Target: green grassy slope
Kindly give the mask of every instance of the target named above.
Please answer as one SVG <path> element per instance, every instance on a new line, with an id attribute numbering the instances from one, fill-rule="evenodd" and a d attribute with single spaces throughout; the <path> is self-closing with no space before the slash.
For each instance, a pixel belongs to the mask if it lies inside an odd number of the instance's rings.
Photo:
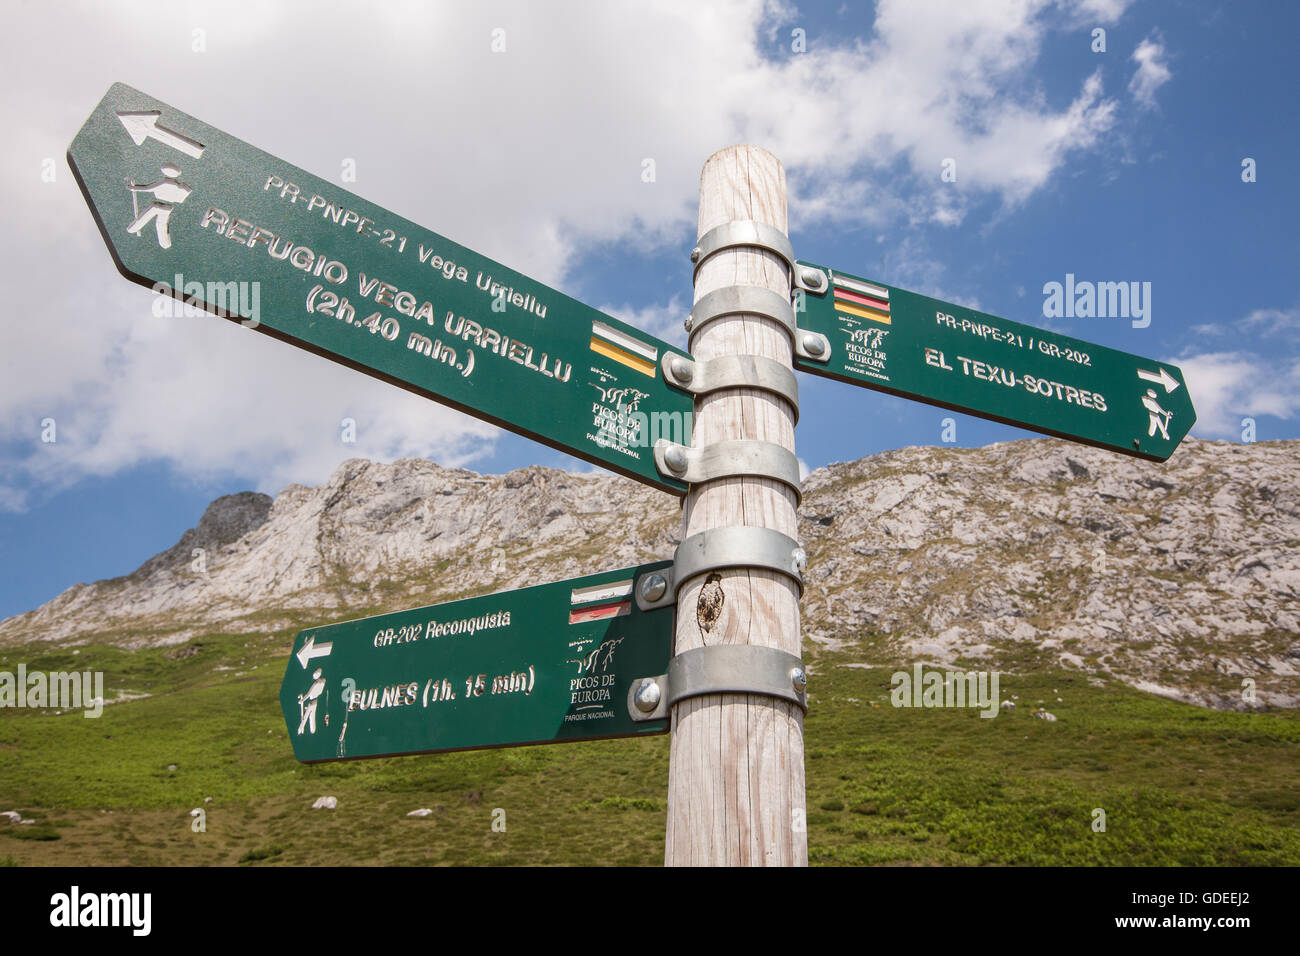
<path id="1" fill-rule="evenodd" d="M 151 695 L 108 707 L 101 718 L 16 709 L 0 710 L 0 810 L 16 809 L 37 822 L 27 827 L 0 821 L 0 864 L 658 864 L 662 861 L 668 755 L 667 737 L 305 766 L 294 762 L 276 697 L 293 632 L 268 635 L 212 635 L 179 647 L 130 651 L 91 645 L 74 652 L 36 647 L 6 649 L 0 670 L 103 670 L 110 698 L 119 692 Z M 1057 671 L 1002 677 L 1001 696 L 1019 695 L 1018 709 L 984 720 L 971 710 L 894 709 L 888 701 L 890 671 L 845 666 L 852 658 L 825 652 L 813 658 L 812 707 L 806 723 L 808 830 L 814 864 L 1043 864 L 1174 865 L 1300 864 L 1300 725 L 1294 712 L 1215 713 Z M 327 794 L 339 798 L 337 810 L 310 810 L 313 800 Z M 190 810 L 204 808 L 207 832 L 192 831 Z M 1029 715 L 1039 702 L 1059 718 L 1052 724 Z M 1107 812 L 1107 832 L 1092 832 L 1094 808 Z M 493 831 L 493 810 L 505 810 L 505 832 Z M 405 814 L 423 806 L 434 812 L 421 820 Z"/>

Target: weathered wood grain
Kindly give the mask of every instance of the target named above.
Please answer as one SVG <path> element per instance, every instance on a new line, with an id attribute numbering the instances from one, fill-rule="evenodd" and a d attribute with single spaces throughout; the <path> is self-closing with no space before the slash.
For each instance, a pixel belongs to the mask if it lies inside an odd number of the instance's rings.
<path id="1" fill-rule="evenodd" d="M 667 865 L 807 865 L 802 714 L 796 705 L 763 696 L 724 694 L 687 699 L 674 708 L 670 762 L 666 859 Z M 768 645 L 800 655 L 798 588 L 792 580 L 769 571 L 740 569 L 720 572 L 724 599 L 720 617 L 705 634 L 695 614 L 705 576 L 690 580 L 679 594 L 675 652 L 721 643 Z M 723 222 L 754 219 L 787 231 L 786 184 L 782 164 L 766 150 L 744 144 L 722 150 L 708 159 L 702 172 L 698 229 L 700 236 Z M 763 479 L 722 479 L 692 488 L 683 505 L 683 537 L 716 527 L 754 525 L 797 537 L 795 494 L 782 484 Z M 780 397 L 748 389 L 731 389 L 697 399 L 692 445 L 699 447 L 731 439 L 761 439 L 794 449 L 794 410 Z M 723 317 L 696 331 L 690 349 L 697 362 L 732 353 L 762 356 L 792 365 L 791 340 L 779 323 L 754 314 Z M 705 261 L 696 276 L 695 300 L 718 288 L 737 284 L 763 286 L 785 295 L 791 289 L 787 266 L 779 257 L 755 248 L 722 250 Z"/>

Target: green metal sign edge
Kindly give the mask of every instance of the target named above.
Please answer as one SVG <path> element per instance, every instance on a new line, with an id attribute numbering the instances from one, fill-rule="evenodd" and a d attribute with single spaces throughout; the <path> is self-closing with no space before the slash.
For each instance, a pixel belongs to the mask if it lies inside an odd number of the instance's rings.
<path id="1" fill-rule="evenodd" d="M 455 621 L 482 616 L 477 611 L 507 600 L 516 607 L 567 604 L 565 592 L 597 588 L 628 579 L 635 581 L 645 574 L 672 568 L 672 561 L 662 561 L 518 589 L 507 590 L 439 604 L 306 628 L 295 636 L 278 698 L 297 762 L 308 764 L 459 752 L 661 735 L 669 731 L 670 719 L 634 722 L 622 716 L 628 688 L 633 680 L 665 673 L 672 649 L 675 606 L 670 604 L 648 611 L 640 611 L 633 598 L 625 616 L 576 624 L 588 644 L 617 627 L 625 636 L 630 632 L 655 643 L 637 648 L 632 668 L 638 672 L 617 674 L 610 706 L 618 712 L 616 732 L 528 737 L 524 739 L 439 747 L 396 748 L 374 753 L 362 752 L 312 757 L 308 748 L 298 747 L 299 729 L 294 726 L 295 689 L 309 679 L 304 675 L 324 646 L 331 646 L 327 661 L 339 650 L 335 662 L 347 670 L 346 655 L 371 653 L 356 640 L 351 648 L 338 645 L 351 634 L 365 636 L 372 631 L 393 631 L 398 644 L 402 639 L 400 621 L 414 617 L 440 618 Z M 534 622 L 523 622 L 512 641 L 533 643 L 539 640 Z M 406 650 L 417 653 L 423 650 L 418 642 L 429 638 L 427 633 L 416 637 Z M 335 684 L 340 677 L 337 668 L 323 681 Z M 338 713 L 327 704 L 326 716 Z M 436 656 L 437 648 L 421 656 Z M 365 673 L 349 669 L 348 676 Z M 306 663 L 299 660 L 299 654 L 307 654 Z M 481 649 L 481 653 L 492 654 L 492 649 Z M 466 640 L 463 634 L 450 640 Z"/>
<path id="2" fill-rule="evenodd" d="M 1165 454 L 1153 454 L 1121 443 L 1094 439 L 1074 433 L 963 405 L 937 397 L 846 374 L 831 366 L 837 354 L 837 343 L 830 334 L 829 324 L 824 318 L 810 319 L 809 300 L 819 303 L 831 295 L 829 288 L 822 294 L 801 291 L 795 294 L 804 296 L 805 308 L 796 313 L 800 329 L 822 333 L 830 342 L 832 353 L 825 362 L 796 355 L 794 367 L 803 372 L 944 409 L 1031 431 L 1072 442 L 1154 462 L 1165 462 L 1194 425 L 1196 418 L 1181 369 L 1173 365 L 1071 337 L 916 293 L 872 279 L 867 279 L 834 269 L 835 274 L 870 283 L 931 303 L 936 307 L 968 314 L 976 319 L 1023 330 L 1086 350 L 1153 365 L 1168 370 L 1184 392 L 1186 412 L 1182 419 L 1186 427 Z M 800 260 L 796 266 L 815 269 L 825 274 L 831 271 L 828 267 Z"/>
<path id="3" fill-rule="evenodd" d="M 451 408 L 574 457 L 679 497 L 686 493 L 687 483 L 659 473 L 654 464 L 652 450 L 647 447 L 638 462 L 640 468 L 626 466 L 624 457 L 612 452 L 608 457 L 525 428 L 503 418 L 425 388 L 260 322 L 254 330 L 294 347 Z M 322 182 L 319 177 L 259 149 L 123 83 L 114 83 L 68 147 L 65 157 L 118 273 L 130 281 L 156 291 L 159 282 L 130 267 L 120 253 L 73 152 L 109 98 L 126 94 L 139 99 L 141 104 L 180 117 L 264 157 L 266 161 L 307 181 Z M 664 351 L 685 352 L 657 338 L 547 286 L 330 182 L 329 190 L 362 208 L 382 211 L 385 220 L 398 224 L 411 233 L 428 233 L 465 256 L 485 262 L 504 275 L 543 288 L 563 306 L 590 312 L 615 329 L 655 344 L 662 356 Z M 211 303 L 185 295 L 182 290 L 171 290 L 172 297 L 197 306 L 217 316 L 246 326 L 245 318 Z M 679 407 L 682 414 L 689 415 L 694 405 L 690 395 L 676 389 L 656 374 L 664 395 Z"/>

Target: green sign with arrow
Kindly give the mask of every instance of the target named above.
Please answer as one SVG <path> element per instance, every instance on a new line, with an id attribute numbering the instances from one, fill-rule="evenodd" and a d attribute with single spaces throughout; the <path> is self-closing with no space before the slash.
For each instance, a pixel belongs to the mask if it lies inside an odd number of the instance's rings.
<path id="1" fill-rule="evenodd" d="M 403 388 L 674 494 L 684 494 L 684 483 L 658 474 L 652 449 L 657 438 L 690 443 L 692 396 L 666 385 L 658 364 L 667 344 L 122 84 L 114 84 L 69 147 L 69 161 L 117 266 L 126 277 Z"/>
<path id="2" fill-rule="evenodd" d="M 280 692 L 280 701 L 296 759 L 309 762 L 666 733 L 669 720 L 633 721 L 628 713 L 628 694 L 634 680 L 666 673 L 673 643 L 674 605 L 641 611 L 633 595 L 642 578 L 671 567 L 671 562 L 661 562 L 306 630 L 297 635 Z"/>
<path id="3" fill-rule="evenodd" d="M 1167 459 L 1195 422 L 1195 413 L 1180 370 L 1174 366 L 1097 345 L 809 263 L 799 263 L 799 270 L 812 269 L 824 275 L 821 293 L 801 290 L 795 294 L 799 332 L 817 333 L 825 339 L 817 354 L 805 346 L 795 366 L 808 372 L 1070 440 L 1156 461 Z"/>

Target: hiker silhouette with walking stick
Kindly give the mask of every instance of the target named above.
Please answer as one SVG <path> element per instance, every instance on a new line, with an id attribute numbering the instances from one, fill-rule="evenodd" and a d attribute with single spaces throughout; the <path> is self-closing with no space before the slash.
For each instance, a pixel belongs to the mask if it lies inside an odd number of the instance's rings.
<path id="1" fill-rule="evenodd" d="M 1153 438 L 1158 430 L 1164 440 L 1170 440 L 1167 428 L 1173 413 L 1162 408 L 1158 402 L 1156 392 L 1152 389 L 1146 389 L 1146 395 L 1142 399 L 1142 403 L 1149 413 L 1149 423 L 1148 436 Z"/>
<path id="2" fill-rule="evenodd" d="M 170 215 L 176 205 L 183 202 L 192 191 L 191 187 L 179 181 L 180 168 L 169 163 L 161 167 L 164 178 L 155 183 L 147 185 L 128 183 L 128 187 L 132 194 L 133 208 L 136 218 L 127 228 L 128 233 L 140 236 L 142 228 L 152 220 L 155 225 L 159 246 L 164 249 L 170 249 L 169 221 Z M 141 213 L 138 208 L 138 194 L 153 193 L 154 201 Z"/>
<path id="3" fill-rule="evenodd" d="M 322 668 L 317 668 L 313 674 L 313 682 L 306 693 L 298 695 L 301 719 L 297 732 L 300 736 L 309 727 L 309 734 L 314 734 L 316 730 L 316 716 L 319 699 L 326 688 L 326 682 L 322 676 Z"/>

